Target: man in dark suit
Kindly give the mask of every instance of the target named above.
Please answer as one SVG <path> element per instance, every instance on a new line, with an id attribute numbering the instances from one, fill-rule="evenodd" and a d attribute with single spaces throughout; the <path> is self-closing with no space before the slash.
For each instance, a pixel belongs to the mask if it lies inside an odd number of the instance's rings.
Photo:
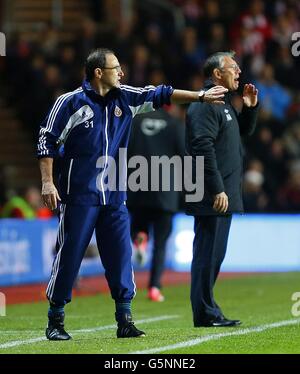
<path id="1" fill-rule="evenodd" d="M 170 188 L 164 190 L 160 184 L 158 190 L 144 191 L 139 190 L 134 192 L 129 190 L 127 205 L 131 214 L 131 236 L 137 250 L 138 250 L 142 243 L 143 237 L 148 237 L 151 231 L 153 240 L 153 249 L 148 286 L 148 299 L 159 302 L 164 301 L 164 297 L 161 291 L 161 279 L 164 269 L 167 240 L 172 230 L 172 220 L 174 213 L 178 212 L 180 203 L 180 193 L 175 188 L 175 171 L 181 175 L 181 162 L 184 155 L 184 124 L 177 118 L 171 115 L 165 109 L 160 109 L 153 112 L 143 114 L 133 120 L 133 123 L 128 151 L 128 158 L 136 156 L 143 156 L 151 168 L 151 159 L 153 156 L 161 158 L 165 157 L 169 160 L 177 158 L 179 164 L 174 163 L 174 169 L 170 167 L 170 178 L 166 181 L 170 183 Z M 159 170 L 159 181 L 163 180 L 163 170 Z M 151 180 L 151 169 L 148 172 Z M 141 249 L 145 254 L 145 249 Z"/>
<path id="2" fill-rule="evenodd" d="M 196 156 L 204 156 L 204 196 L 200 202 L 186 202 L 186 214 L 194 216 L 194 229 L 193 256 L 191 272 L 191 298 L 194 326 L 216 327 L 235 326 L 239 325 L 241 321 L 227 319 L 214 299 L 213 290 L 220 268 L 225 256 L 232 216 L 233 212 L 243 212 L 242 193 L 241 187 L 243 155 L 241 136 L 252 134 L 255 129 L 258 105 L 257 96 L 258 91 L 253 84 L 245 84 L 243 91 L 243 108 L 241 113 L 237 113 L 230 101 L 231 92 L 238 90 L 240 70 L 234 58 L 234 53 L 228 52 L 218 52 L 209 57 L 206 61 L 204 67 L 204 73 L 207 78 L 206 89 L 216 85 L 221 85 L 228 89 L 224 105 L 213 105 L 205 103 L 194 103 L 190 105 L 187 113 L 186 134 L 186 151 L 195 161 Z M 193 177 L 200 171 L 193 168 Z"/>

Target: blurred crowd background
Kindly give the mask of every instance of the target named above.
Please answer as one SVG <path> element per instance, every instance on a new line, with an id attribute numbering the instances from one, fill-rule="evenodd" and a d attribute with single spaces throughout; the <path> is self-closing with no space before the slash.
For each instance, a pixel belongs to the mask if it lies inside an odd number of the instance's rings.
<path id="1" fill-rule="evenodd" d="M 49 217 L 52 213 L 43 210 L 37 194 L 35 199 L 28 199 L 28 191 L 39 191 L 38 166 L 34 156 L 35 144 L 39 125 L 57 96 L 78 87 L 84 77 L 83 65 L 89 50 L 98 47 L 106 47 L 114 50 L 120 61 L 125 75 L 123 83 L 136 86 L 170 84 L 176 88 L 199 90 L 204 84 L 202 69 L 204 60 L 211 54 L 217 51 L 234 50 L 242 71 L 240 87 L 245 83 L 253 82 L 259 90 L 260 111 L 257 129 L 254 136 L 245 142 L 246 157 L 245 161 L 244 192 L 245 209 L 249 212 L 300 212 L 300 57 L 292 55 L 293 33 L 300 32 L 300 2 L 296 0 L 167 0 L 108 0 L 104 1 L 72 0 L 0 0 L 0 30 L 6 34 L 6 57 L 0 57 L 0 204 L 2 217 L 22 216 L 18 204 L 14 205 L 11 200 L 18 197 L 26 201 L 38 217 Z M 182 120 L 184 126 L 185 106 L 170 109 L 170 113 Z M 233 98 L 236 108 L 241 108 L 241 97 L 237 95 Z"/>

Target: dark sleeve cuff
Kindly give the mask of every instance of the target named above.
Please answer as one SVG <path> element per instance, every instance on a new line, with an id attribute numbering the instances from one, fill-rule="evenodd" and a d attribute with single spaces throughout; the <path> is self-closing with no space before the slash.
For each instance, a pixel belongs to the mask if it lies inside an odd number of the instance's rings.
<path id="1" fill-rule="evenodd" d="M 46 158 L 50 158 L 54 159 L 56 157 L 53 155 L 37 155 L 38 160 L 39 159 Z"/>
<path id="2" fill-rule="evenodd" d="M 209 177 L 206 177 L 206 184 L 209 190 L 209 193 L 213 195 L 215 195 L 225 191 L 223 180 L 220 174 L 217 175 Z"/>
<path id="3" fill-rule="evenodd" d="M 257 102 L 257 104 L 253 107 L 248 107 L 245 105 L 244 104 L 242 110 L 244 111 L 248 111 L 257 110 L 259 106 L 259 102 Z"/>

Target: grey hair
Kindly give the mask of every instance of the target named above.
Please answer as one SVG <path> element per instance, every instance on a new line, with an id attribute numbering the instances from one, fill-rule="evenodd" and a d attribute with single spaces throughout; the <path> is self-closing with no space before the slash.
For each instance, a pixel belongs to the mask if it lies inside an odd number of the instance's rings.
<path id="1" fill-rule="evenodd" d="M 212 55 L 208 57 L 204 64 L 203 69 L 203 70 L 205 77 L 212 77 L 214 69 L 217 68 L 222 69 L 224 65 L 224 57 L 228 56 L 226 57 L 234 58 L 235 54 L 234 50 L 229 52 L 217 52 Z"/>

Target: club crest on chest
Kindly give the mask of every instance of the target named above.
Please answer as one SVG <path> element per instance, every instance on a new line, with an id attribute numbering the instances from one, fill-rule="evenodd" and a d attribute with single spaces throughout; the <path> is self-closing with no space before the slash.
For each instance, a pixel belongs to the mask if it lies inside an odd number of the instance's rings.
<path id="1" fill-rule="evenodd" d="M 117 106 L 116 105 L 114 112 L 114 113 L 116 117 L 120 117 L 122 114 L 122 110 Z"/>
<path id="2" fill-rule="evenodd" d="M 232 119 L 231 115 L 230 114 L 228 109 L 224 109 L 224 112 L 226 116 L 227 121 L 231 121 Z"/>

